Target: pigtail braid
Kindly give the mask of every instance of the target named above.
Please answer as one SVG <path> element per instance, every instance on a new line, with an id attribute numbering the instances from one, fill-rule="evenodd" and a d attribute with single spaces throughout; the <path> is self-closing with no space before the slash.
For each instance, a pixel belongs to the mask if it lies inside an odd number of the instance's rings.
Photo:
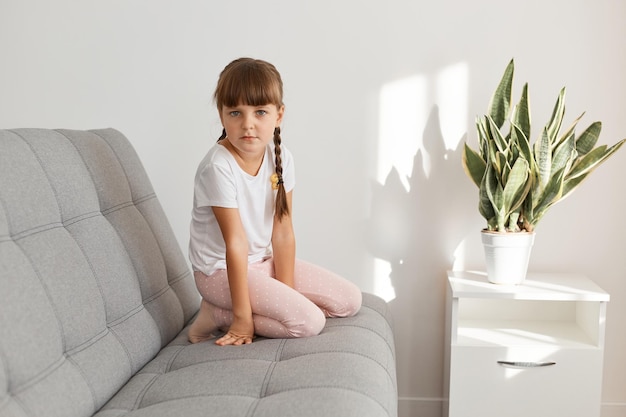
<path id="1" fill-rule="evenodd" d="M 221 140 L 225 139 L 227 136 L 226 130 L 223 128 L 221 136 L 219 137 L 217 141 L 219 142 Z"/>
<path id="2" fill-rule="evenodd" d="M 284 216 L 289 215 L 289 208 L 287 202 L 286 193 L 283 180 L 283 173 L 281 153 L 281 144 L 282 140 L 280 134 L 280 127 L 276 127 L 274 131 L 274 139 L 273 137 L 275 148 L 274 147 L 275 159 L 275 171 L 278 178 L 277 187 L 278 185 L 275 207 L 275 216 L 281 221 Z"/>

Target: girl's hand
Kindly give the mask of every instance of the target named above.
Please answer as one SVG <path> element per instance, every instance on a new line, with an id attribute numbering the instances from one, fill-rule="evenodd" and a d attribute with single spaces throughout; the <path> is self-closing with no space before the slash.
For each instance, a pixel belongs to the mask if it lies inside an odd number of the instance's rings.
<path id="1" fill-rule="evenodd" d="M 227 334 L 222 337 L 215 342 L 218 345 L 222 346 L 231 345 L 238 346 L 252 343 L 254 336 L 254 325 L 251 316 L 249 320 L 243 320 L 235 318 L 228 331 Z"/>

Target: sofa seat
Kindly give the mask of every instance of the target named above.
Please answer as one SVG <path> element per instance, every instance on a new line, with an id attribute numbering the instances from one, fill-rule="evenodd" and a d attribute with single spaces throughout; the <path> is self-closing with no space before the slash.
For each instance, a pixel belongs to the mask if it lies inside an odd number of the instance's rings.
<path id="1" fill-rule="evenodd" d="M 176 410 L 185 409 L 185 416 L 305 416 L 309 415 L 330 416 L 390 416 L 396 414 L 395 372 L 391 328 L 385 324 L 389 318 L 385 302 L 369 294 L 364 294 L 364 306 L 356 317 L 329 320 L 320 336 L 298 339 L 256 339 L 251 345 L 219 347 L 210 341 L 192 345 L 187 342 L 184 331 L 130 380 L 122 390 L 108 402 L 96 417 L 130 416 L 173 416 Z"/>

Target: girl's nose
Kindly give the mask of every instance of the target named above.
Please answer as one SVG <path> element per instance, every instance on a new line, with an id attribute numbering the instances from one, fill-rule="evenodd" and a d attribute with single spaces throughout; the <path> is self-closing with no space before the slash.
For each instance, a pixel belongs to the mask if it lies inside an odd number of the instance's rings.
<path id="1" fill-rule="evenodd" d="M 246 114 L 242 119 L 242 127 L 245 129 L 249 129 L 253 127 L 254 126 L 253 119 L 253 115 Z"/>

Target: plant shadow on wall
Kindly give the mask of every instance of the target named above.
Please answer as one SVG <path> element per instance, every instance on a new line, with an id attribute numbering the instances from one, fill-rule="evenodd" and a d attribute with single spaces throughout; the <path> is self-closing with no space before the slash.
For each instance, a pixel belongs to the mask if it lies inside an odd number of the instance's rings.
<path id="1" fill-rule="evenodd" d="M 461 165 L 461 150 L 447 150 L 441 131 L 438 106 L 433 106 L 423 132 L 422 148 L 416 153 L 407 191 L 396 168 L 392 168 L 387 176 L 384 184 L 374 183 L 372 191 L 371 216 L 366 223 L 366 246 L 374 257 L 388 262 L 391 268 L 390 277 L 396 296 L 390 303 L 393 313 L 397 348 L 398 376 L 400 396 L 409 396 L 424 397 L 442 397 L 444 352 L 446 271 L 453 268 L 455 252 L 467 235 L 475 231 L 476 226 L 467 218 L 468 208 L 475 206 L 475 191 L 469 186 Z"/>

